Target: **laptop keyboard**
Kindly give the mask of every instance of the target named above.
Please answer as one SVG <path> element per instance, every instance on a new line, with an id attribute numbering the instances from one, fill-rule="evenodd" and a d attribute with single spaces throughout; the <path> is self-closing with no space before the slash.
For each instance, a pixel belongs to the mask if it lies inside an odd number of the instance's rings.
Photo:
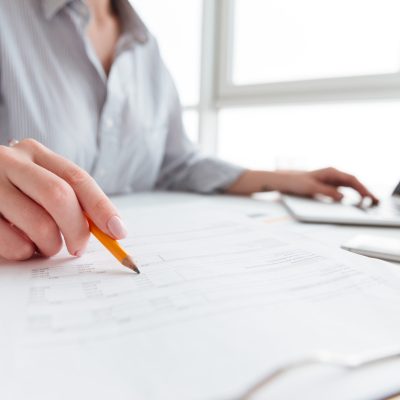
<path id="1" fill-rule="evenodd" d="M 397 201 L 393 201 L 391 198 L 390 200 L 384 201 L 380 204 L 377 206 L 367 208 L 363 209 L 370 215 L 389 216 L 400 216 L 400 206 Z"/>

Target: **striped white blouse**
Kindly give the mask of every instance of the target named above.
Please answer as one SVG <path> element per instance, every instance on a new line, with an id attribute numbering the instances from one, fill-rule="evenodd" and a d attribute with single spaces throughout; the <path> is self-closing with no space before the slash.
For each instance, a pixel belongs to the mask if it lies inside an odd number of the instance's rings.
<path id="1" fill-rule="evenodd" d="M 83 0 L 0 0 L 0 144 L 6 145 L 9 139 L 33 138 L 78 164 L 90 173 L 107 193 L 124 193 L 157 188 L 203 192 L 212 192 L 225 188 L 242 173 L 243 169 L 219 160 L 201 155 L 185 135 L 182 124 L 180 103 L 172 80 L 160 57 L 156 42 L 132 8 L 127 0 L 117 0 L 116 4 L 123 27 L 123 33 L 119 41 L 115 60 L 108 78 L 84 32 L 90 16 Z"/>

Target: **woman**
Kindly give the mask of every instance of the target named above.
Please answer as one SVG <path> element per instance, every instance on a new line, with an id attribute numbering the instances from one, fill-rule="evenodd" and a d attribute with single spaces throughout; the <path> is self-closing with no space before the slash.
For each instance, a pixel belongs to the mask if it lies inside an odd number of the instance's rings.
<path id="1" fill-rule="evenodd" d="M 182 124 L 179 99 L 172 81 L 160 57 L 156 42 L 132 8 L 127 0 L 29 0 L 0 1 L 0 154 L 0 256 L 13 260 L 29 259 L 37 250 L 46 257 L 56 254 L 62 246 L 61 232 L 71 254 L 78 256 L 83 253 L 90 233 L 82 210 L 87 212 L 101 229 L 117 239 L 125 237 L 126 231 L 117 211 L 105 194 L 122 193 L 156 188 L 193 191 L 205 193 L 221 192 L 247 195 L 258 191 L 274 190 L 308 196 L 323 194 L 340 201 L 339 186 L 352 187 L 364 197 L 376 198 L 353 176 L 331 169 L 308 172 L 284 172 L 250 171 L 213 158 L 202 156 L 186 138 Z M 10 139 L 19 139 L 12 147 L 8 146 Z"/>

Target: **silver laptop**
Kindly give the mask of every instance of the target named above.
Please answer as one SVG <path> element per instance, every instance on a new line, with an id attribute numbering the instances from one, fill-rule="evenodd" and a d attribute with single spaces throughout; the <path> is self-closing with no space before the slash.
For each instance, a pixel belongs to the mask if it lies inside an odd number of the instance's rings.
<path id="1" fill-rule="evenodd" d="M 400 182 L 390 198 L 381 201 L 379 206 L 365 207 L 355 204 L 344 204 L 320 200 L 308 199 L 283 194 L 282 199 L 284 204 L 292 216 L 299 221 L 311 223 L 320 223 L 354 225 L 381 226 L 392 227 L 400 227 Z"/>

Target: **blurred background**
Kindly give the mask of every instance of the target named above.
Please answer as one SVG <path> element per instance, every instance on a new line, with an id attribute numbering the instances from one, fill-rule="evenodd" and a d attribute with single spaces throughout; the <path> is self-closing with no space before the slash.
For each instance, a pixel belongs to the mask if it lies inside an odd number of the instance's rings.
<path id="1" fill-rule="evenodd" d="M 250 168 L 275 169 L 311 169 L 332 165 L 355 174 L 381 193 L 390 190 L 400 179 L 400 29 L 400 0 L 130 0 L 158 41 L 165 61 L 175 79 L 181 97 L 187 133 L 204 151 Z"/>

